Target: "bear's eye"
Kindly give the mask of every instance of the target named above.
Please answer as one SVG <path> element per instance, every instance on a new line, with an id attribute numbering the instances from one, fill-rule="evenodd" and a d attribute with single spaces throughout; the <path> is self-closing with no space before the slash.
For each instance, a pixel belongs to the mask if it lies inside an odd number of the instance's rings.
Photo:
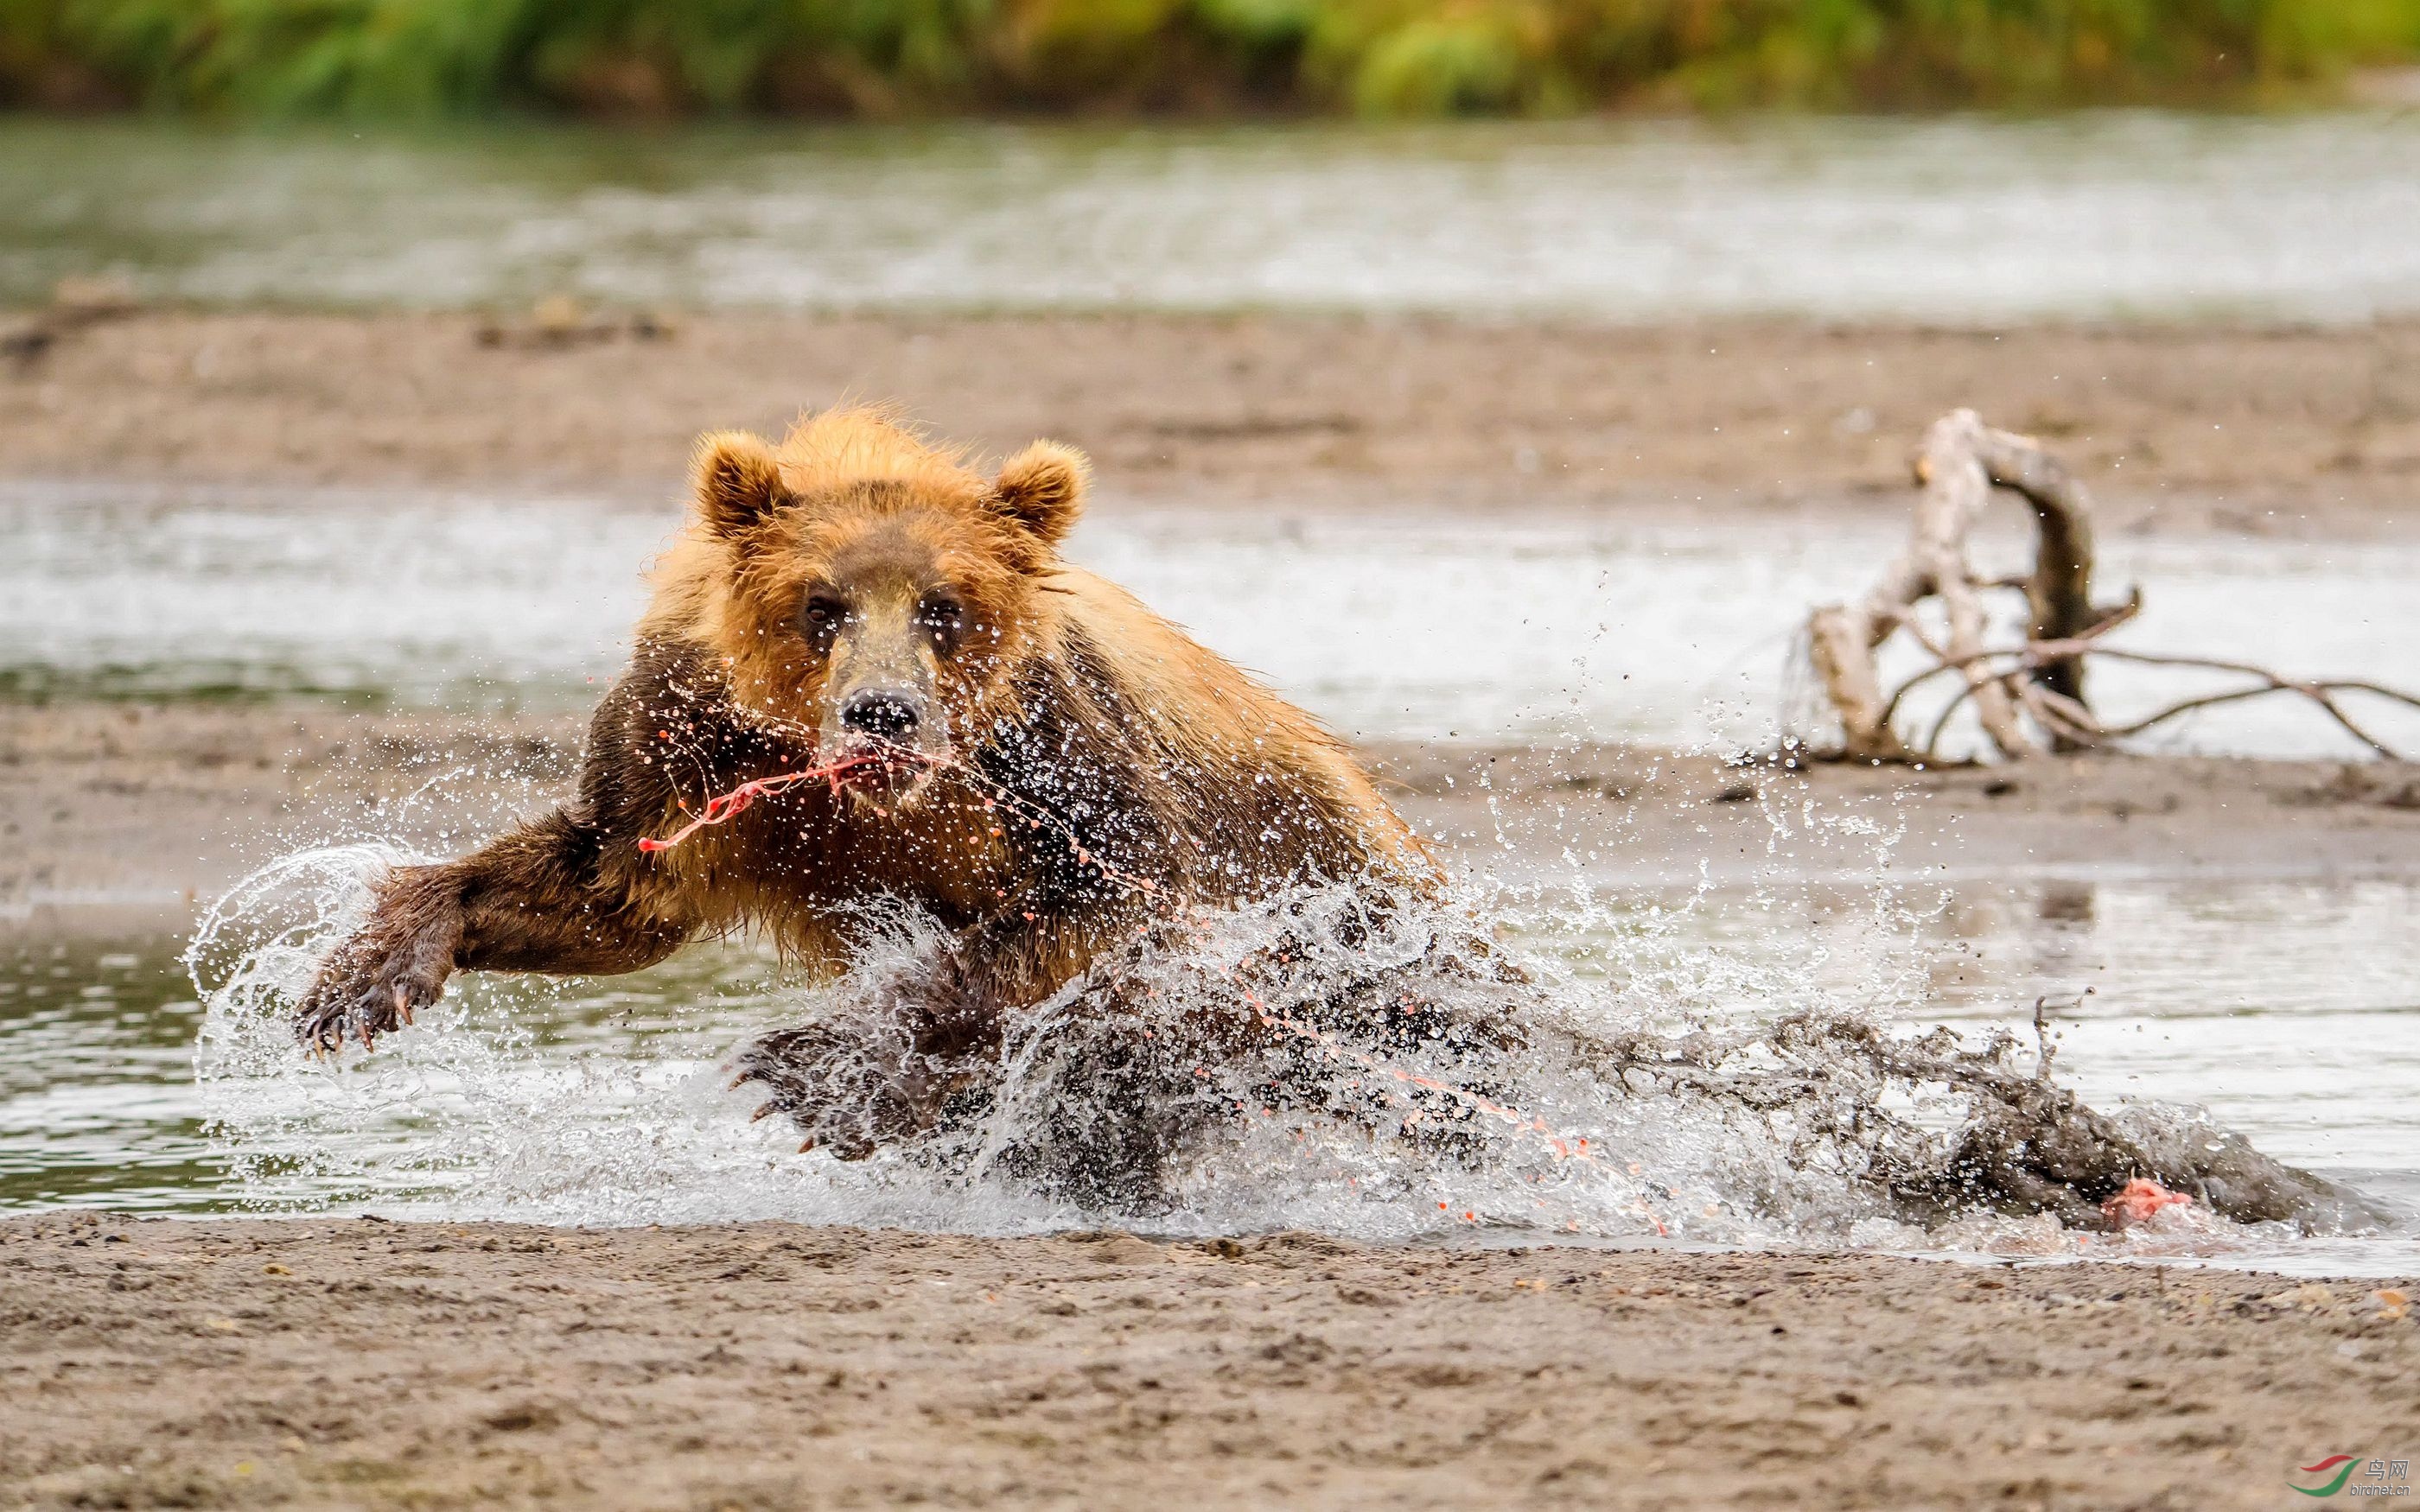
<path id="1" fill-rule="evenodd" d="M 937 594 L 927 595 L 919 606 L 917 620 L 922 626 L 939 638 L 946 640 L 957 633 L 964 624 L 964 608 L 956 599 L 948 595 Z"/>
<path id="2" fill-rule="evenodd" d="M 847 616 L 846 605 L 835 597 L 819 594 L 809 598 L 802 611 L 802 622 L 810 639 L 828 642 Z"/>

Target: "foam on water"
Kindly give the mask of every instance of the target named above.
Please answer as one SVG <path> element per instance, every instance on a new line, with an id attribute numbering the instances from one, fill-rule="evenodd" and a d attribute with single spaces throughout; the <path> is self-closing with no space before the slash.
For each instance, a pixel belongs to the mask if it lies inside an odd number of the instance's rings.
<path id="1" fill-rule="evenodd" d="M 2035 1047 L 1986 1035 L 1922 1040 L 1891 1021 L 1921 1007 L 1929 983 L 1923 901 L 1878 884 L 1868 897 L 1849 970 L 1834 955 L 1838 932 L 1753 957 L 1705 948 L 1697 898 L 1637 909 L 1575 887 L 1467 881 L 1448 901 L 1373 913 L 1354 887 L 1310 888 L 1249 910 L 1184 920 L 1020 1019 L 985 1082 L 938 1131 L 854 1163 L 799 1149 L 786 1119 L 748 1119 L 762 1091 L 723 1089 L 733 1053 L 754 1032 L 868 1011 L 943 945 L 931 930 L 902 918 L 848 977 L 820 987 L 795 980 L 764 950 L 698 946 L 688 990 L 580 1026 L 549 1011 L 562 989 L 528 979 L 468 977 L 417 1026 L 331 1061 L 302 1057 L 288 1019 L 322 952 L 366 916 L 369 879 L 413 857 L 385 845 L 301 851 L 250 877 L 208 915 L 187 956 L 206 1008 L 196 1061 L 213 1136 L 248 1208 L 271 1211 L 369 1206 L 388 1214 L 607 1225 L 763 1218 L 1002 1234 L 1108 1226 L 1193 1236 L 1306 1227 L 1374 1242 L 1533 1239 L 1615 1244 L 1843 1245 L 1932 1253 L 2275 1257 L 2315 1242 L 2288 1224 L 2233 1225 L 2195 1208 L 2111 1237 L 1955 1201 L 1918 1212 L 1880 1177 L 1937 1163 L 1979 1105 L 1963 1074 L 2029 1074 Z M 2231 1137 L 2198 1110 L 2141 1102 L 2119 1115 L 2129 1138 L 2221 1148 Z M 2339 1209 L 2303 1229 L 2378 1242 L 2402 1220 Z M 1839 842 L 1887 851 L 1889 836 L 1870 821 L 1844 819 Z M 1909 1072 L 1899 1055 L 1951 1072 Z"/>

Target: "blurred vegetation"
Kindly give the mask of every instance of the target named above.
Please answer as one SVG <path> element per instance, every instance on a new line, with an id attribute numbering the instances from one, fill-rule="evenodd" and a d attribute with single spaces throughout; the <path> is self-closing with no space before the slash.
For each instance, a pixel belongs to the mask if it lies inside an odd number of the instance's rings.
<path id="1" fill-rule="evenodd" d="M 2420 0 L 0 0 L 0 101 L 31 108 L 143 107 L 247 116 L 453 116 L 523 110 L 649 116 L 731 113 L 898 116 L 1017 111 L 1219 114 L 1350 110 L 1373 116 L 1775 106 L 1825 109 L 2039 108 L 2085 103 L 2256 104 L 2325 98 L 2353 69 L 2420 62 Z"/>

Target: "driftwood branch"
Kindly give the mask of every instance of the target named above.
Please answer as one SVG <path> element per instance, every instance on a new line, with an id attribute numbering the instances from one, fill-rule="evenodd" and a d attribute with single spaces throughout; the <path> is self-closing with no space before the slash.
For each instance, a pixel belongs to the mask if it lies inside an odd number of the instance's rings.
<path id="1" fill-rule="evenodd" d="M 2296 694 L 2313 702 L 2355 739 L 2384 759 L 2401 760 L 2398 752 L 2371 734 L 2346 713 L 2337 695 L 2355 691 L 2420 710 L 2420 696 L 2364 679 L 2289 680 L 2257 665 L 2225 659 L 2139 652 L 2095 644 L 2093 636 L 2060 641 L 2030 642 L 2024 647 L 1991 649 L 1953 663 L 1947 660 L 1908 680 L 1893 696 L 1889 708 L 1912 688 L 1943 673 L 1964 670 L 1976 681 L 2013 682 L 2024 671 L 2089 655 L 2140 664 L 2223 671 L 2255 678 L 2256 685 L 2186 698 L 2123 725 L 2104 725 L 2083 704 L 2044 687 L 2029 687 L 2024 696 L 2027 708 L 2047 726 L 2066 726 L 2079 746 L 2098 746 L 2141 733 L 2187 712 L 2278 693 Z M 1919 751 L 1928 758 L 1933 754 L 1949 717 L 1963 700 L 1963 692 L 1939 717 Z M 1997 659 L 2011 659 L 2013 667 L 1992 671 L 1986 664 Z"/>
<path id="2" fill-rule="evenodd" d="M 2141 611 L 2139 590 L 2119 606 L 2094 607 L 2090 594 L 2094 562 L 2091 501 L 2086 489 L 2062 464 L 2028 439 L 1987 427 L 1972 410 L 1960 409 L 1936 422 L 1925 437 L 1914 469 L 1921 487 L 1913 539 L 1861 600 L 1817 609 L 1808 621 L 1808 653 L 1843 728 L 1842 756 L 1861 761 L 1932 761 L 1954 717 L 1971 702 L 1991 746 L 2005 758 L 2076 750 L 2105 747 L 2195 710 L 2282 692 L 2304 698 L 2371 751 L 2391 760 L 2398 754 L 2350 717 L 2339 695 L 2359 692 L 2420 709 L 2420 697 L 2360 679 L 2290 679 L 2256 665 L 2221 659 L 2129 651 L 2105 645 L 2103 638 Z M 2250 677 L 2255 685 L 2185 699 L 2123 725 L 2108 725 L 2093 713 L 2086 696 L 2085 663 L 2095 655 L 2142 664 L 2218 671 Z M 1967 538 L 1995 487 L 2006 488 L 2030 504 L 2037 526 L 2033 571 L 2019 579 L 1980 579 L 1967 561 Z M 2030 610 L 2028 637 L 2020 647 L 1986 647 L 1983 592 L 2022 588 Z M 1962 683 L 1919 743 L 1910 746 L 1895 721 L 1911 692 L 1945 676 Z M 1893 634 L 1904 632 L 1927 652 L 1934 662 L 1885 695 L 1874 654 Z M 1938 640 L 1927 634 L 1916 610 L 1926 598 L 1941 601 L 1947 634 Z"/>
<path id="3" fill-rule="evenodd" d="M 2021 656 L 2036 645 L 2056 645 L 2068 648 L 2058 654 L 2058 660 L 2073 662 L 2095 648 L 2089 643 L 2133 618 L 2140 611 L 2140 594 L 2135 593 L 2127 603 L 2104 611 L 2101 619 L 2079 634 L 2058 641 L 2029 642 L 2028 647 L 1980 652 L 1964 663 L 1954 660 L 1945 649 L 1933 643 L 1911 620 L 1907 626 L 1910 633 L 1935 659 L 1936 665 L 1909 678 L 1895 689 L 1884 705 L 1881 722 L 1889 726 L 1907 694 L 1936 678 L 1959 671 L 1962 667 L 1994 657 Z M 2071 701 L 2082 704 L 2080 694 Z"/>
<path id="4" fill-rule="evenodd" d="M 1890 723 L 1897 701 L 1883 695 L 1874 653 L 1894 631 L 1911 623 L 1919 601 L 1937 597 L 1945 611 L 1948 633 L 1935 656 L 1968 680 L 1960 701 L 1974 700 L 1986 733 L 2004 756 L 2024 756 L 2040 748 L 2020 717 L 2024 702 L 2003 676 L 1993 676 L 1979 666 L 1986 620 L 1981 594 L 1998 583 L 1978 577 L 1967 558 L 1968 536 L 1997 486 L 2021 495 L 2034 510 L 2038 540 L 2035 571 L 2023 582 L 2032 611 L 2032 640 L 2063 641 L 2082 635 L 2097 619 L 2089 600 L 2093 556 L 2090 499 L 2083 486 L 2060 463 L 2025 438 L 1989 428 L 1972 409 L 1960 409 L 1935 423 L 1925 437 L 1915 468 L 1922 487 L 1913 540 L 1861 600 L 1818 609 L 1809 621 L 1810 654 L 1843 725 L 1846 756 L 1874 760 L 1911 760 L 1914 756 Z M 2084 700 L 2084 670 L 2081 656 L 2029 668 L 2028 675 L 2071 701 Z"/>

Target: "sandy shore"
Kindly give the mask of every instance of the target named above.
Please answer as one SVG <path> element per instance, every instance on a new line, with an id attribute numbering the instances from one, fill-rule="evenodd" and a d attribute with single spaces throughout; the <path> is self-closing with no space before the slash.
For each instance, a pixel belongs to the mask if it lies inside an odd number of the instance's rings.
<path id="1" fill-rule="evenodd" d="M 2257 1275 L 2086 1265 L 2024 1270 L 1849 1257 L 1369 1250 L 1306 1234 L 1169 1245 L 1121 1233 L 992 1241 L 762 1225 L 603 1232 L 363 1222 L 145 1223 L 52 1216 L 0 1222 L 0 1503 L 29 1506 L 763 1507 L 891 1505 L 1307 1505 L 2268 1507 L 2283 1503 L 2288 1469 L 2343 1452 L 2409 1457 L 2420 1418 L 2420 1319 L 2375 1283 L 2292 1283 Z"/>
<path id="2" fill-rule="evenodd" d="M 2338 533 L 2420 529 L 2420 321 L 2319 330 L 2141 326 L 1957 331 L 1761 323 L 1634 329 L 1559 324 L 1236 317 L 820 318 L 751 314 L 680 317 L 664 339 L 482 346 L 473 316 L 154 313 L 85 328 L 31 360 L 0 363 L 0 475 L 662 489 L 674 486 L 698 432 L 735 424 L 776 431 L 800 409 L 851 396 L 898 400 L 944 434 L 999 451 L 1048 433 L 1091 450 L 1106 487 L 1125 496 L 1388 503 L 1410 496 L 1497 507 L 1568 498 L 1658 512 L 1904 507 L 1908 450 L 1926 423 L 1961 403 L 2048 440 L 2102 492 L 2111 529 Z"/>

